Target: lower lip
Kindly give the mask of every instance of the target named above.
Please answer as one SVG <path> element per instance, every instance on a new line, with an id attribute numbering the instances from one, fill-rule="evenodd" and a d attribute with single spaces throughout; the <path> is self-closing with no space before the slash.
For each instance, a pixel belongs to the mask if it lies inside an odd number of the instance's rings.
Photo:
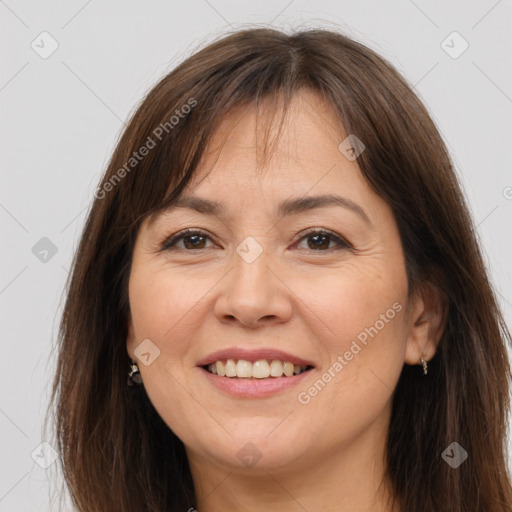
<path id="1" fill-rule="evenodd" d="M 200 369 L 213 386 L 230 395 L 242 398 L 258 398 L 270 396 L 295 386 L 305 379 L 311 373 L 311 369 L 300 374 L 289 377 L 271 377 L 263 379 L 249 378 L 237 378 L 221 377 L 215 374 L 209 372 L 203 368 Z"/>

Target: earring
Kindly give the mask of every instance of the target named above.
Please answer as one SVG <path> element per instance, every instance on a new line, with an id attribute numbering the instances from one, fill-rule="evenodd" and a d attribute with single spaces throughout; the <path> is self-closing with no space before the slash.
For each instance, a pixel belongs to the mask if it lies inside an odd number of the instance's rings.
<path id="1" fill-rule="evenodd" d="M 128 374 L 127 385 L 131 386 L 135 385 L 139 385 L 142 384 L 142 381 L 137 364 L 130 361 L 128 361 L 129 367 L 130 368 Z"/>
<path id="2" fill-rule="evenodd" d="M 428 368 L 427 361 L 424 360 L 420 354 L 421 365 L 422 363 L 423 369 L 423 376 L 426 376 L 428 371 Z"/>

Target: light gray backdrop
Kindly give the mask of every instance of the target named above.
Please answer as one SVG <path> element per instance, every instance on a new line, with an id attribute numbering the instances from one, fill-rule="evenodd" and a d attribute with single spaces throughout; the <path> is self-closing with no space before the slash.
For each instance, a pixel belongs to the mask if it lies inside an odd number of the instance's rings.
<path id="1" fill-rule="evenodd" d="M 62 305 L 60 299 L 81 228 L 96 185 L 128 115 L 147 89 L 196 48 L 225 30 L 261 23 L 283 28 L 337 26 L 390 60 L 409 80 L 427 106 L 448 144 L 471 206 L 488 264 L 509 326 L 512 316 L 511 226 L 512 210 L 511 136 L 512 102 L 512 0 L 452 1 L 400 0 L 380 1 L 316 0 L 263 0 L 252 2 L 228 0 L 154 1 L 100 0 L 42 1 L 0 0 L 2 65 L 0 79 L 2 165 L 0 201 L 0 221 L 2 230 L 0 292 L 2 336 L 0 366 L 0 512 L 50 511 L 49 498 L 50 480 L 58 484 L 52 448 L 44 444 L 41 428 L 54 367 L 52 346 Z"/>

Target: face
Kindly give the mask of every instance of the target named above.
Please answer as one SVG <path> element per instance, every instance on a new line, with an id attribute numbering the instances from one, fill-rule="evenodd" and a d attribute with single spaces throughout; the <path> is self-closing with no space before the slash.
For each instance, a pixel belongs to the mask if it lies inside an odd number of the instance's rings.
<path id="1" fill-rule="evenodd" d="M 131 316 L 127 346 L 129 356 L 137 362 L 147 394 L 161 417 L 184 443 L 190 460 L 225 468 L 273 470 L 305 467 L 350 447 L 363 435 L 373 443 L 381 442 L 386 434 L 392 395 L 404 363 L 408 344 L 407 285 L 404 257 L 396 223 L 389 205 L 369 188 L 355 160 L 351 160 L 337 148 L 346 136 L 331 108 L 312 92 L 296 94 L 272 158 L 262 166 L 256 149 L 262 136 L 255 111 L 246 108 L 233 111 L 221 124 L 192 181 L 183 195 L 219 203 L 220 209 L 177 207 L 142 223 L 135 245 L 129 284 Z M 336 202 L 316 200 L 320 196 L 340 197 Z"/>

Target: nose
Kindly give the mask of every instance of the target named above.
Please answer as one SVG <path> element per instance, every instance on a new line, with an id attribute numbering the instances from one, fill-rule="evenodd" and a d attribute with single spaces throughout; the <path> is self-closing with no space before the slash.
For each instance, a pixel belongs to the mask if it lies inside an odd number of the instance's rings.
<path id="1" fill-rule="evenodd" d="M 283 275 L 279 271 L 279 266 L 270 260 L 264 251 L 255 261 L 248 263 L 236 254 L 234 258 L 234 267 L 219 284 L 221 287 L 219 295 L 214 308 L 215 316 L 223 323 L 238 323 L 246 327 L 253 327 L 268 326 L 288 321 L 291 317 L 293 310 L 293 293 L 287 285 Z"/>

